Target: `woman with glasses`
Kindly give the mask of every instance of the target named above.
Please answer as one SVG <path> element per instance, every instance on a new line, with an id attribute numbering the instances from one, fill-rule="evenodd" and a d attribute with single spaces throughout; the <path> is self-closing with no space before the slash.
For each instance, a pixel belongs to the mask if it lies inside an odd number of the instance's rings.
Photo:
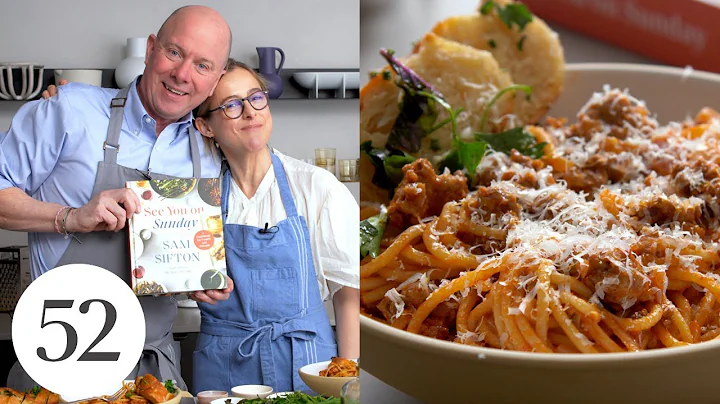
<path id="1" fill-rule="evenodd" d="M 215 305 L 206 304 L 203 292 L 194 295 L 201 310 L 201 328 L 193 358 L 193 390 L 230 390 L 235 386 L 247 384 L 265 384 L 273 387 L 275 391 L 310 391 L 299 377 L 298 369 L 306 364 L 329 360 L 334 356 L 359 358 L 359 264 L 357 255 L 359 208 L 351 193 L 332 173 L 284 155 L 268 146 L 272 130 L 272 121 L 266 85 L 258 75 L 244 64 L 231 60 L 226 73 L 211 96 L 196 111 L 196 126 L 210 143 L 218 146 L 226 162 L 221 177 L 226 256 L 229 275 L 234 280 L 235 288 L 230 298 Z M 337 343 L 322 301 L 331 297 L 335 310 Z"/>

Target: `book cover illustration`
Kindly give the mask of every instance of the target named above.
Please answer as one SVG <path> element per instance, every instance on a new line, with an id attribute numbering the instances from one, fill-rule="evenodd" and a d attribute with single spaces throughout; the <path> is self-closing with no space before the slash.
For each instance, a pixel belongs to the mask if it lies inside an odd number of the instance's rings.
<path id="1" fill-rule="evenodd" d="M 201 290 L 220 289 L 227 287 L 227 272 L 220 203 L 220 181 L 216 178 L 184 179 L 131 181 L 125 184 L 138 195 L 142 202 L 142 210 L 129 221 L 131 286 L 136 295 L 152 295 L 182 293 Z"/>

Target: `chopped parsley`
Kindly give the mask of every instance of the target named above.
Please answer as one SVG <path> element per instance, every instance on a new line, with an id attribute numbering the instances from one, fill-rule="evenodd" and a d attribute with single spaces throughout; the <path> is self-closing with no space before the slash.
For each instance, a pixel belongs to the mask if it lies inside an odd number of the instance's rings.
<path id="1" fill-rule="evenodd" d="M 523 50 L 523 45 L 525 40 L 527 36 L 525 35 L 523 35 L 516 45 L 518 50 L 521 51 Z"/>
<path id="2" fill-rule="evenodd" d="M 481 7 L 479 12 L 483 15 L 489 15 L 492 10 L 496 10 L 500 19 L 511 31 L 514 25 L 516 25 L 519 32 L 523 32 L 526 26 L 533 20 L 533 16 L 527 7 L 527 6 L 521 3 L 511 3 L 504 6 L 498 4 L 492 0 L 487 0 Z M 522 36 L 516 45 L 518 50 L 522 51 L 526 36 Z"/>

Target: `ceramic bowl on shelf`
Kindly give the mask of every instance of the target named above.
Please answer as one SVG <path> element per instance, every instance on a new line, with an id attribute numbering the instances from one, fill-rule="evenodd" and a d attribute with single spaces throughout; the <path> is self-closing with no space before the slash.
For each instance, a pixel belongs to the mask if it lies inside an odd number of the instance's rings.
<path id="1" fill-rule="evenodd" d="M 26 62 L 20 63 L 0 63 L 0 99 L 7 100 L 28 100 L 37 96 L 43 88 L 44 69 L 44 65 L 38 63 Z"/>
<path id="2" fill-rule="evenodd" d="M 299 85 L 307 89 L 323 90 L 352 89 L 359 89 L 360 76 L 359 72 L 293 72 L 293 77 Z"/>
<path id="3" fill-rule="evenodd" d="M 716 403 L 720 394 L 720 387 L 716 375 L 720 365 L 720 339 L 683 346 L 635 352 L 581 354 L 518 352 L 466 345 L 430 338 L 401 330 L 362 315 L 360 321 L 364 370 L 385 383 L 426 403 L 585 403 Z M 564 90 L 547 115 L 557 118 L 567 118 L 572 122 L 578 112 L 596 92 L 602 92 L 605 85 L 624 90 L 644 103 L 661 124 L 693 117 L 704 107 L 720 110 L 720 75 L 671 67 L 646 65 L 589 63 L 567 65 Z"/>

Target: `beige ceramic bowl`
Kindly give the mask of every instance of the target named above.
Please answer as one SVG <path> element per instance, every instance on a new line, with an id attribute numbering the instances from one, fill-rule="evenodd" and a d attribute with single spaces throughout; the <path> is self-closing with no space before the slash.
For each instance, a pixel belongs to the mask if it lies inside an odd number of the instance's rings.
<path id="1" fill-rule="evenodd" d="M 300 377 L 307 385 L 311 389 L 318 394 L 326 396 L 341 397 L 341 392 L 343 385 L 352 380 L 356 377 L 333 377 L 319 376 L 319 371 L 326 369 L 331 361 L 324 361 L 304 366 L 298 370 Z"/>
<path id="2" fill-rule="evenodd" d="M 426 403 L 493 403 L 613 404 L 632 403 L 720 403 L 720 340 L 683 347 L 633 353 L 601 354 L 555 354 L 525 353 L 467 346 L 433 339 L 398 330 L 377 321 L 361 316 L 361 339 L 364 370 L 386 383 Z M 707 106 L 720 110 L 720 76 L 675 68 L 640 65 L 606 64 L 568 64 L 564 93 L 547 115 L 572 119 L 595 91 L 600 91 L 604 84 L 628 89 L 631 95 L 646 101 L 649 110 L 656 115 L 661 124 L 694 116 L 701 108 Z"/>

